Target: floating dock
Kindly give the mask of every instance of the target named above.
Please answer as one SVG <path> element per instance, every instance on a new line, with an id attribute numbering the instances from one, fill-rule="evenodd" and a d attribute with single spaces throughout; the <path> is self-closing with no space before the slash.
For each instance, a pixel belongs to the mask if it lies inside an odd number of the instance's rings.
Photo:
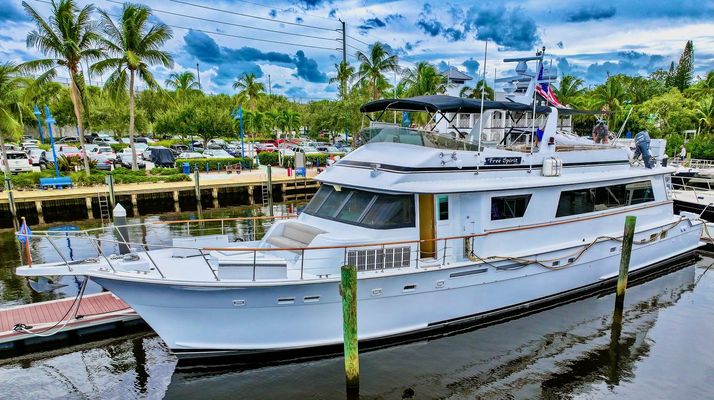
<path id="1" fill-rule="evenodd" d="M 130 328 L 144 327 L 145 323 L 128 305 L 110 292 L 82 296 L 78 309 L 73 305 L 75 297 L 57 300 L 35 303 L 0 309 L 0 355 L 19 355 L 30 349 L 57 347 L 60 343 L 86 341 L 102 333 L 115 335 L 115 331 Z M 16 329 L 17 324 L 24 324 L 26 331 Z M 78 311 L 68 313 L 70 309 Z"/>

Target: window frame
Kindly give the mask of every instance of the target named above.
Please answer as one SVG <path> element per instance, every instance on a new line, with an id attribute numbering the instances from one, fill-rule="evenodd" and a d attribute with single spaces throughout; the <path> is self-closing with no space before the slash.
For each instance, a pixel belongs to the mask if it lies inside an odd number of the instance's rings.
<path id="1" fill-rule="evenodd" d="M 530 192 L 526 193 L 521 193 L 505 195 L 497 196 L 490 196 L 490 202 L 489 217 L 490 221 L 505 221 L 524 218 L 527 212 L 534 193 Z M 493 203 L 495 199 L 507 199 L 510 198 L 527 198 L 523 213 L 521 216 L 499 218 L 493 219 Z"/>
<path id="2" fill-rule="evenodd" d="M 437 208 L 436 213 L 437 219 L 435 219 L 439 222 L 445 221 L 449 221 L 450 217 L 449 210 L 449 196 L 447 195 L 437 195 L 436 198 L 436 206 Z M 442 202 L 443 200 L 446 206 L 446 217 L 442 218 Z"/>
<path id="3" fill-rule="evenodd" d="M 575 217 L 599 212 L 603 212 L 631 207 L 656 201 L 655 188 L 651 179 L 645 179 L 643 180 L 633 181 L 579 188 L 567 190 L 561 190 L 559 196 L 555 212 L 555 218 L 562 218 Z M 564 215 L 559 215 L 559 211 L 563 200 L 563 194 L 570 192 L 577 192 L 584 191 L 588 192 L 592 198 L 593 209 L 588 211 L 573 213 L 572 212 Z M 624 204 L 609 207 L 599 210 L 595 208 L 597 205 L 595 195 L 593 191 L 599 189 L 606 189 L 608 196 L 613 194 L 613 188 L 617 186 L 623 186 L 625 195 Z M 643 201 L 632 203 L 633 198 L 627 190 L 627 186 L 632 185 L 637 185 L 640 184 L 649 184 L 649 190 L 651 197 Z"/>

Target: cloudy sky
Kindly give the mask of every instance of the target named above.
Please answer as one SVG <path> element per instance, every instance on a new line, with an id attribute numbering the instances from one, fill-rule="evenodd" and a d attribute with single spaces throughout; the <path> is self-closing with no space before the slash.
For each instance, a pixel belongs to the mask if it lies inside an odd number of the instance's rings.
<path id="1" fill-rule="evenodd" d="M 426 60 L 446 69 L 448 64 L 472 75 L 481 74 L 486 40 L 489 44 L 486 72 L 487 79 L 508 75 L 513 65 L 501 63 L 504 57 L 532 55 L 537 48 L 546 46 L 548 57 L 560 72 L 582 76 L 590 85 L 602 82 L 608 73 L 647 74 L 676 60 L 688 38 L 694 41 L 696 74 L 714 68 L 714 0 L 653 1 L 641 0 L 549 0 L 493 1 L 419 0 L 310 0 L 288 1 L 233 0 L 136 0 L 153 8 L 157 19 L 171 26 L 174 38 L 165 46 L 175 59 L 174 69 L 154 68 L 161 81 L 172 71 L 195 70 L 198 62 L 203 89 L 213 92 L 233 92 L 231 85 L 237 76 L 251 71 L 267 84 L 269 74 L 273 92 L 304 100 L 336 97 L 337 87 L 328 82 L 342 56 L 338 18 L 346 22 L 348 61 L 356 64 L 355 51 L 367 51 L 368 44 L 381 40 L 400 56 L 400 65 L 407 67 L 417 61 Z M 34 28 L 22 9 L 21 0 L 0 0 L 0 58 L 20 62 L 39 57 L 37 50 L 26 48 L 25 37 Z M 121 5 L 115 0 L 76 0 L 81 5 L 92 3 L 112 15 L 118 15 Z M 49 6 L 46 1 L 26 0 L 43 15 L 48 15 Z"/>

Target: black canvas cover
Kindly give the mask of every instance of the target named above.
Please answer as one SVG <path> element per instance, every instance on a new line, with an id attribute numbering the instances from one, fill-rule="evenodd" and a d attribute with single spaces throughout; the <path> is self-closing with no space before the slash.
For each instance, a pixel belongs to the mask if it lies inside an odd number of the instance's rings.
<path id="1" fill-rule="evenodd" d="M 175 158 L 173 153 L 170 149 L 164 148 L 155 148 L 151 150 L 151 160 L 156 166 L 163 167 L 173 167 L 175 163 Z"/>
<path id="2" fill-rule="evenodd" d="M 481 100 L 443 95 L 430 95 L 428 96 L 418 96 L 410 98 L 396 99 L 383 99 L 370 102 L 363 105 L 360 109 L 362 113 L 388 110 L 414 112 L 471 113 L 479 113 L 482 107 Z M 487 100 L 483 102 L 483 110 L 500 110 L 529 112 L 533 112 L 533 106 L 520 103 L 505 101 L 493 101 Z M 545 106 L 536 106 L 536 113 L 546 113 L 550 112 L 550 108 Z"/>

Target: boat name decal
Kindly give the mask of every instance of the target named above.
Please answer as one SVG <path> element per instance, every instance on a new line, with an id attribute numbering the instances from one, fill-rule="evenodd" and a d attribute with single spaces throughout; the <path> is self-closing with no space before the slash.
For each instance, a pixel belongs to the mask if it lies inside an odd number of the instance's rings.
<path id="1" fill-rule="evenodd" d="M 514 165 L 521 164 L 521 157 L 485 157 L 485 165 Z"/>

